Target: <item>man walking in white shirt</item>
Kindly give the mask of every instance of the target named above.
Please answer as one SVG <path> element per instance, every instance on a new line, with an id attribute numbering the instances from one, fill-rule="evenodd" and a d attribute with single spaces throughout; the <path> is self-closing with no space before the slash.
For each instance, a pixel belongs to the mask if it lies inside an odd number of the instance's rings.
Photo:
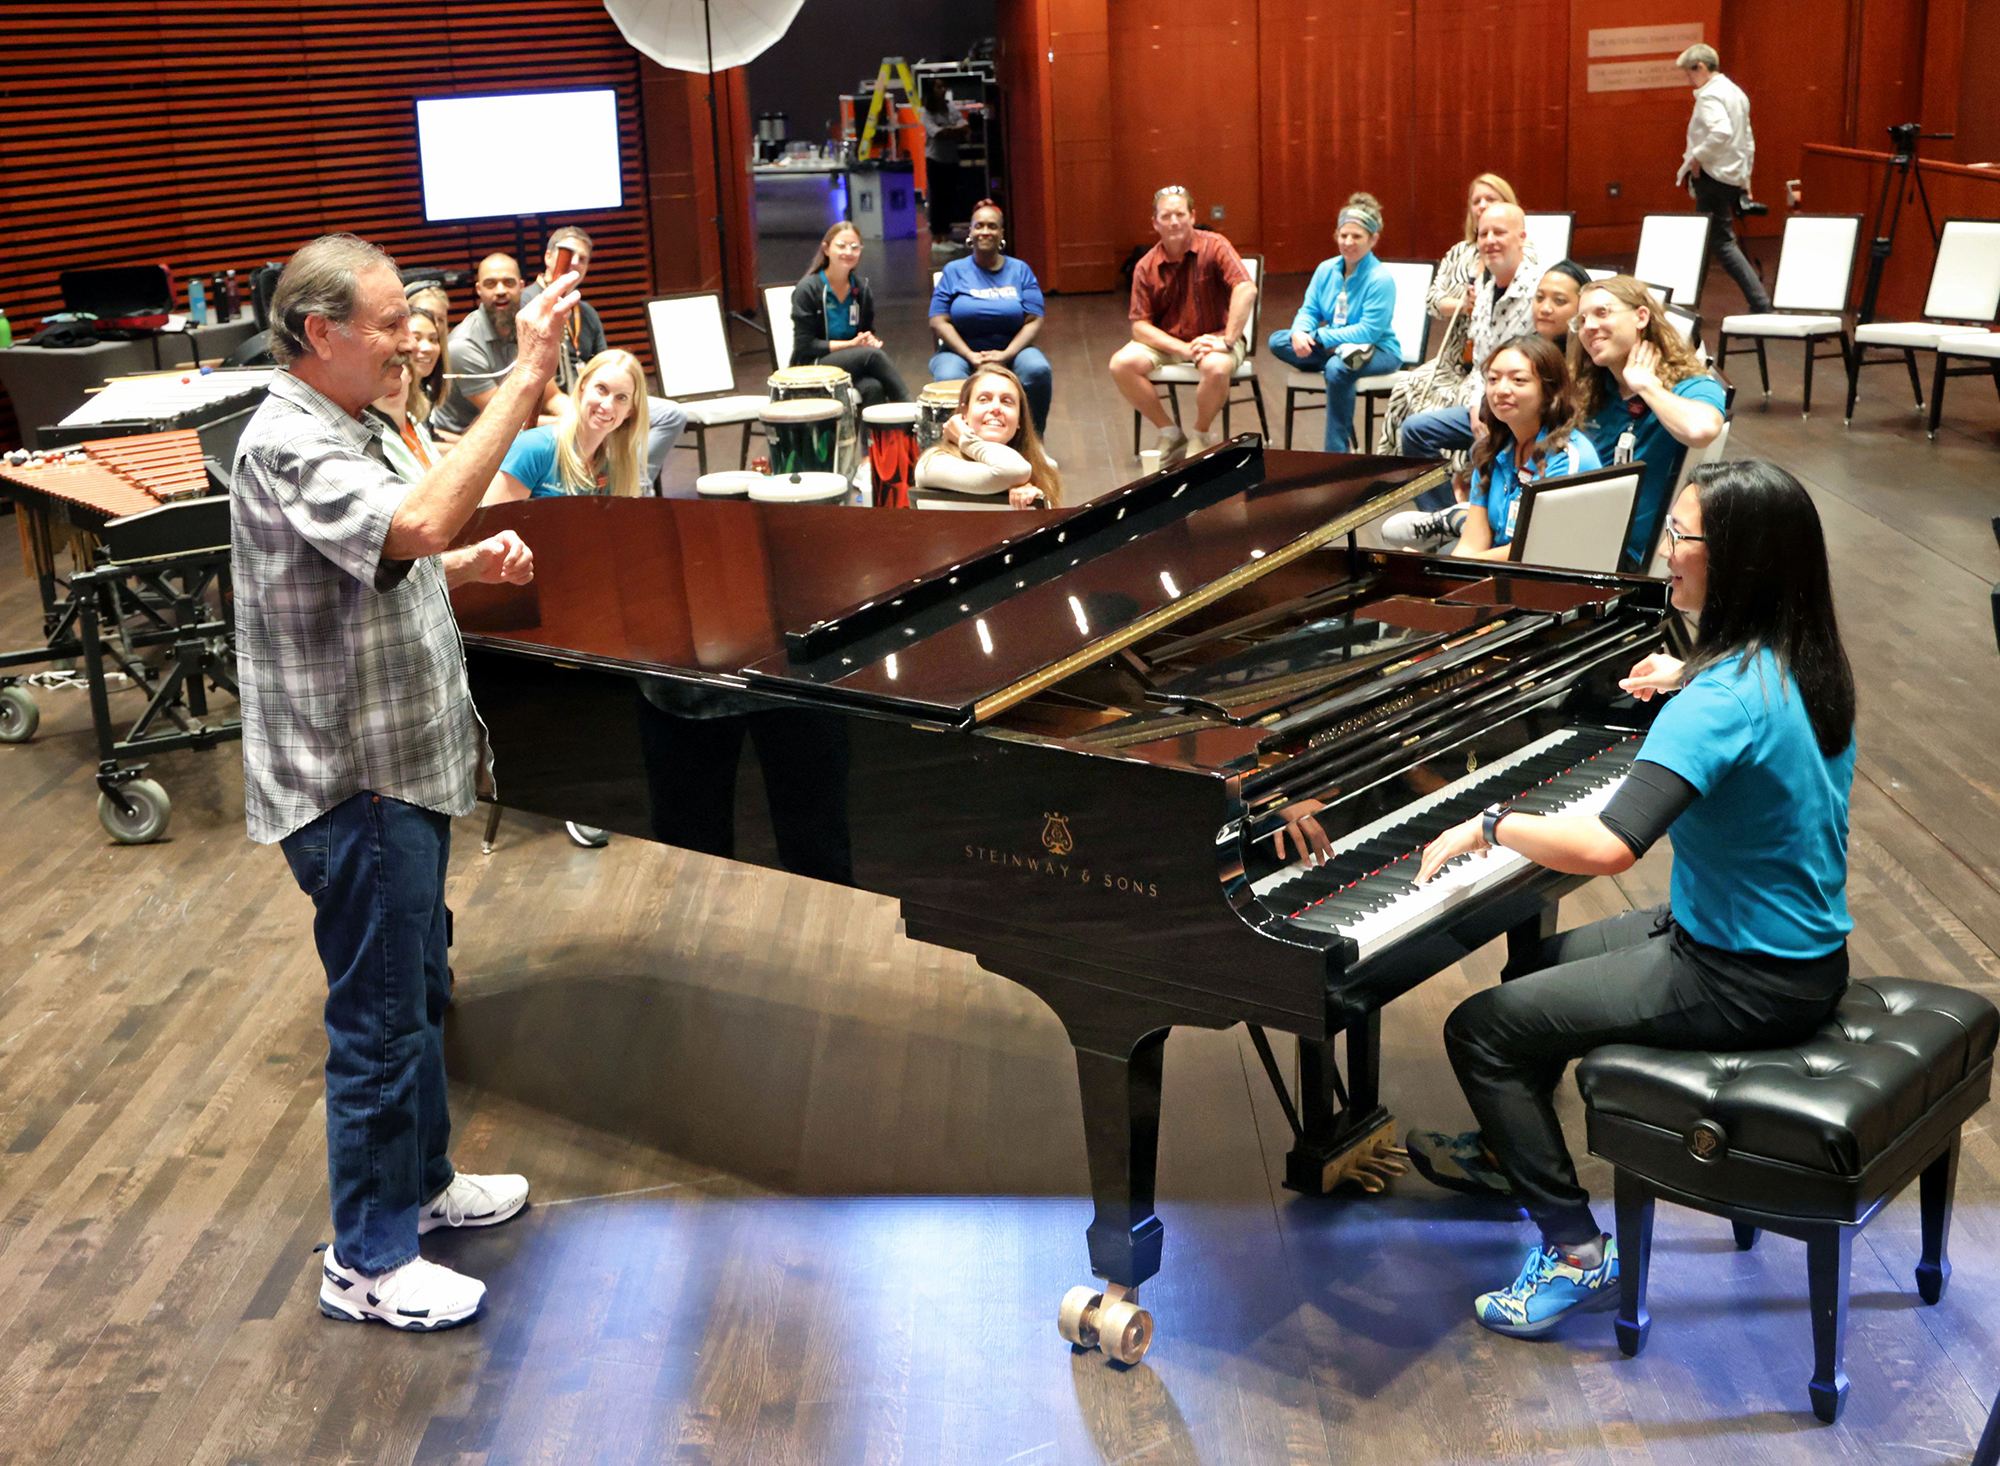
<path id="1" fill-rule="evenodd" d="M 1718 70 L 1719 59 L 1715 49 L 1699 43 L 1682 52 L 1675 63 L 1688 75 L 1695 92 L 1694 109 L 1688 126 L 1686 151 L 1676 181 L 1687 181 L 1697 209 L 1711 218 L 1711 252 L 1741 288 L 1751 313 L 1766 313 L 1772 309 L 1770 297 L 1758 275 L 1741 250 L 1734 231 L 1734 221 L 1742 201 L 1750 196 L 1750 181 L 1755 149 L 1750 120 L 1750 102 L 1743 90 Z"/>

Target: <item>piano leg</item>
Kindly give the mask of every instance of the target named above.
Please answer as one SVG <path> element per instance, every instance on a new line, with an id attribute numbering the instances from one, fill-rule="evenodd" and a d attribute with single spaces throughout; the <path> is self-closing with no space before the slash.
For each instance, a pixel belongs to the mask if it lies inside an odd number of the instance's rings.
<path id="1" fill-rule="evenodd" d="M 1157 1029 L 1132 1039 L 1087 1037 L 1073 1030 L 1095 1215 L 1086 1235 L 1092 1271 L 1108 1282 L 1102 1291 L 1086 1284 L 1071 1290 L 1062 1303 L 1057 1324 L 1062 1335 L 1078 1348 L 1101 1347 L 1108 1357 L 1122 1364 L 1136 1364 L 1150 1345 L 1154 1321 L 1133 1299 L 1138 1285 L 1159 1271 L 1164 1228 L 1154 1209 L 1163 1054 L 1168 1029 Z"/>
<path id="2" fill-rule="evenodd" d="M 1310 1195 L 1327 1194 L 1351 1180 L 1371 1194 L 1384 1190 L 1389 1179 L 1404 1172 L 1403 1152 L 1395 1145 L 1393 1116 L 1380 1104 L 1380 1013 L 1378 1009 L 1345 1030 L 1347 1074 L 1344 1082 L 1331 1040 L 1298 1040 L 1300 1097 L 1297 1143 L 1286 1159 L 1285 1187 Z"/>

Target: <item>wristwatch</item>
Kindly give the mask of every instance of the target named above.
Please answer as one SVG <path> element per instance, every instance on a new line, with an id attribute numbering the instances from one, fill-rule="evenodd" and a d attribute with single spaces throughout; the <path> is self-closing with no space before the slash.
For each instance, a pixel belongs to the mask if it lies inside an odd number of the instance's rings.
<path id="1" fill-rule="evenodd" d="M 1483 840 L 1488 847 L 1497 847 L 1497 826 L 1500 820 L 1511 812 L 1511 805 L 1504 803 L 1496 803 L 1483 811 L 1481 817 L 1481 831 Z"/>

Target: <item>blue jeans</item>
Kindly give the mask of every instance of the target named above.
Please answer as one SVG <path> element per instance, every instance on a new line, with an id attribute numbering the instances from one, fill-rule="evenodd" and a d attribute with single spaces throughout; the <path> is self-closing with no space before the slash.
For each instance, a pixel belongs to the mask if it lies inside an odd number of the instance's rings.
<path id="1" fill-rule="evenodd" d="M 1009 365 L 1022 382 L 1032 420 L 1038 434 L 1045 434 L 1052 393 L 1052 370 L 1047 358 L 1039 349 L 1029 346 L 1023 348 Z M 971 361 L 946 348 L 934 355 L 929 364 L 930 375 L 934 381 L 956 381 L 966 379 L 973 369 Z"/>
<path id="2" fill-rule="evenodd" d="M 1441 458 L 1450 452 L 1469 450 L 1473 443 L 1470 408 L 1448 407 L 1414 414 L 1403 422 L 1399 450 L 1404 457 Z M 1414 502 L 1416 507 L 1425 510 L 1448 508 L 1455 502 L 1455 495 L 1447 484 L 1424 492 Z"/>
<path id="3" fill-rule="evenodd" d="M 687 414 L 681 406 L 670 399 L 648 396 L 649 421 L 646 454 L 646 477 L 649 485 L 657 482 L 680 435 L 687 423 Z"/>
<path id="4" fill-rule="evenodd" d="M 1289 327 L 1274 332 L 1268 342 L 1271 354 L 1299 371 L 1322 371 L 1326 384 L 1327 412 L 1323 447 L 1326 452 L 1350 452 L 1357 379 L 1366 376 L 1393 373 L 1403 365 L 1396 348 L 1378 345 L 1371 355 L 1352 368 L 1335 353 L 1317 345 L 1311 354 L 1302 358 L 1292 347 Z"/>
<path id="5" fill-rule="evenodd" d="M 314 937 L 329 983 L 324 1015 L 329 1047 L 325 1070 L 329 1178 L 336 1253 L 340 1263 L 371 1275 L 388 1271 L 418 1256 L 418 1208 L 448 1186 L 455 1175 L 447 1154 L 450 1133 L 441 1027 L 449 996 L 445 883 L 451 821 L 446 816 L 364 790 L 280 842 L 295 879 L 315 905 Z"/>

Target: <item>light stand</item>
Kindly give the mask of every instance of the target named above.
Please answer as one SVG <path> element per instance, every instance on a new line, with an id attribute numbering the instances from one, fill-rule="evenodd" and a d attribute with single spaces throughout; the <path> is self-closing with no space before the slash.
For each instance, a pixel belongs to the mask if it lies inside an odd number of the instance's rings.
<path id="1" fill-rule="evenodd" d="M 1938 231 L 1921 170 L 1916 167 L 1916 144 L 1923 139 L 1950 140 L 1954 133 L 1921 134 L 1919 122 L 1888 127 L 1894 150 L 1886 169 L 1882 193 L 1876 213 L 1876 231 L 1870 247 L 1870 259 L 1857 324 L 1872 323 L 1883 275 L 1893 248 L 1909 180 L 1913 177 L 1922 203 L 1934 250 L 1938 241 Z M 1894 210 L 1889 209 L 1893 189 Z M 1882 228 L 1886 215 L 1887 229 Z"/>
<path id="2" fill-rule="evenodd" d="M 719 252 L 721 295 L 725 321 L 733 318 L 762 333 L 764 329 L 752 315 L 733 310 L 730 305 L 731 293 L 730 259 L 726 225 L 727 203 L 724 192 L 724 180 L 713 59 L 711 0 L 703 0 L 708 91 L 707 95 L 716 198 L 715 226 Z"/>

